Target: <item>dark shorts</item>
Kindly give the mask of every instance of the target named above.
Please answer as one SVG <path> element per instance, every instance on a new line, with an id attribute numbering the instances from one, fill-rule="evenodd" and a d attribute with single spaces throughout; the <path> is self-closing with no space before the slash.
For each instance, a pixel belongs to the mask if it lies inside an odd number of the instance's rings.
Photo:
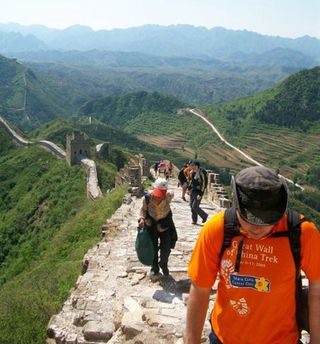
<path id="1" fill-rule="evenodd" d="M 215 334 L 216 333 L 212 332 L 209 335 L 209 343 L 212 344 L 222 344 L 222 343 Z"/>

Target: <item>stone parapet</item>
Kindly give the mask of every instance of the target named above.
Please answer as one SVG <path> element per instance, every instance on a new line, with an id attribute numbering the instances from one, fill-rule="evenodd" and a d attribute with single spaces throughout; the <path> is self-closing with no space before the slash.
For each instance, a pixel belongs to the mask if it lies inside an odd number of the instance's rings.
<path id="1" fill-rule="evenodd" d="M 219 174 L 211 172 L 209 172 L 208 175 L 207 197 L 209 201 L 221 208 L 226 208 L 231 207 L 232 203 L 229 199 L 224 187 L 220 182 L 219 178 Z"/>
<path id="2" fill-rule="evenodd" d="M 115 185 L 118 186 L 125 184 L 128 184 L 128 191 L 134 196 L 141 196 L 143 193 L 143 181 L 149 177 L 150 173 L 150 162 L 140 154 L 138 155 L 132 156 L 127 165 L 120 169 L 116 176 L 115 181 Z"/>

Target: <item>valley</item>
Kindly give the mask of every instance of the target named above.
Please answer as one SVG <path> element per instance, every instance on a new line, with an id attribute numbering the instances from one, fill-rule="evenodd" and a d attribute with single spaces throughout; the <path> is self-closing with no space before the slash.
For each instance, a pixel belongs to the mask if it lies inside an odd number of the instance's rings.
<path id="1" fill-rule="evenodd" d="M 9 123 L 19 139 L 13 140 L 8 128 L 0 127 L 0 343 L 42 344 L 46 337 L 46 328 L 51 315 L 59 313 L 81 271 L 81 262 L 86 252 L 100 241 L 100 229 L 121 205 L 128 190 L 127 186 L 116 186 L 116 176 L 133 156 L 141 153 L 152 163 L 160 159 L 171 160 L 178 168 L 195 157 L 208 169 L 218 174 L 229 196 L 231 175 L 255 163 L 221 141 L 208 124 L 187 109 L 198 109 L 225 139 L 257 162 L 275 169 L 305 190 L 291 188 L 290 206 L 311 218 L 320 226 L 320 66 L 320 40 L 306 37 L 291 39 L 259 35 L 252 32 L 216 28 L 211 30 L 182 25 L 170 27 L 140 27 L 116 32 L 103 30 L 99 34 L 85 27 L 73 27 L 68 30 L 0 25 L 0 109 L 1 123 Z M 95 161 L 98 179 L 99 197 L 87 199 L 86 188 L 88 181 L 84 170 L 77 164 L 70 166 L 39 146 L 53 142 L 56 151 L 64 158 L 67 148 L 66 137 L 75 132 L 83 132 L 89 137 L 91 159 Z M 189 247 L 181 245 L 173 257 L 179 262 L 178 278 L 186 277 L 184 267 L 195 237 L 181 231 Z M 139 200 L 135 201 L 129 218 L 122 214 L 130 235 L 125 237 L 130 263 L 135 264 L 131 248 Z M 177 222 L 190 229 L 179 216 L 188 211 L 188 206 L 176 200 Z M 135 269 L 126 282 L 139 284 L 145 272 Z M 109 148 L 99 155 L 94 147 L 103 143 Z"/>

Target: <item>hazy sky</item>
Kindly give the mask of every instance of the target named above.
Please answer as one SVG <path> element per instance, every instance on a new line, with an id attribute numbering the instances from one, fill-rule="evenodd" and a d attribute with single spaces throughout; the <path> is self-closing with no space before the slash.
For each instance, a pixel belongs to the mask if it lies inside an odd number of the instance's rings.
<path id="1" fill-rule="evenodd" d="M 151 24 L 169 25 L 174 24 L 191 24 L 197 26 L 205 26 L 209 28 L 220 26 L 231 29 L 246 29 L 264 34 L 294 37 L 308 35 L 320 38 L 320 0 L 0 0 L 0 23 L 14 22 L 26 25 L 33 24 L 40 24 L 55 28 L 64 28 L 76 24 L 88 25 L 95 30 L 101 29 L 122 28 Z"/>

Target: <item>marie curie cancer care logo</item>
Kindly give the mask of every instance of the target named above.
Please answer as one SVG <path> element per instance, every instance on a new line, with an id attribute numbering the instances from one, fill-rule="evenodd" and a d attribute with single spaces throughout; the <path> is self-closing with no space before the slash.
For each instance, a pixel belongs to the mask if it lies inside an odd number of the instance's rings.
<path id="1" fill-rule="evenodd" d="M 230 277 L 230 283 L 233 287 L 244 288 L 249 288 L 257 290 L 259 292 L 270 292 L 270 281 L 267 279 L 263 277 L 259 277 L 242 275 L 231 274 Z"/>

